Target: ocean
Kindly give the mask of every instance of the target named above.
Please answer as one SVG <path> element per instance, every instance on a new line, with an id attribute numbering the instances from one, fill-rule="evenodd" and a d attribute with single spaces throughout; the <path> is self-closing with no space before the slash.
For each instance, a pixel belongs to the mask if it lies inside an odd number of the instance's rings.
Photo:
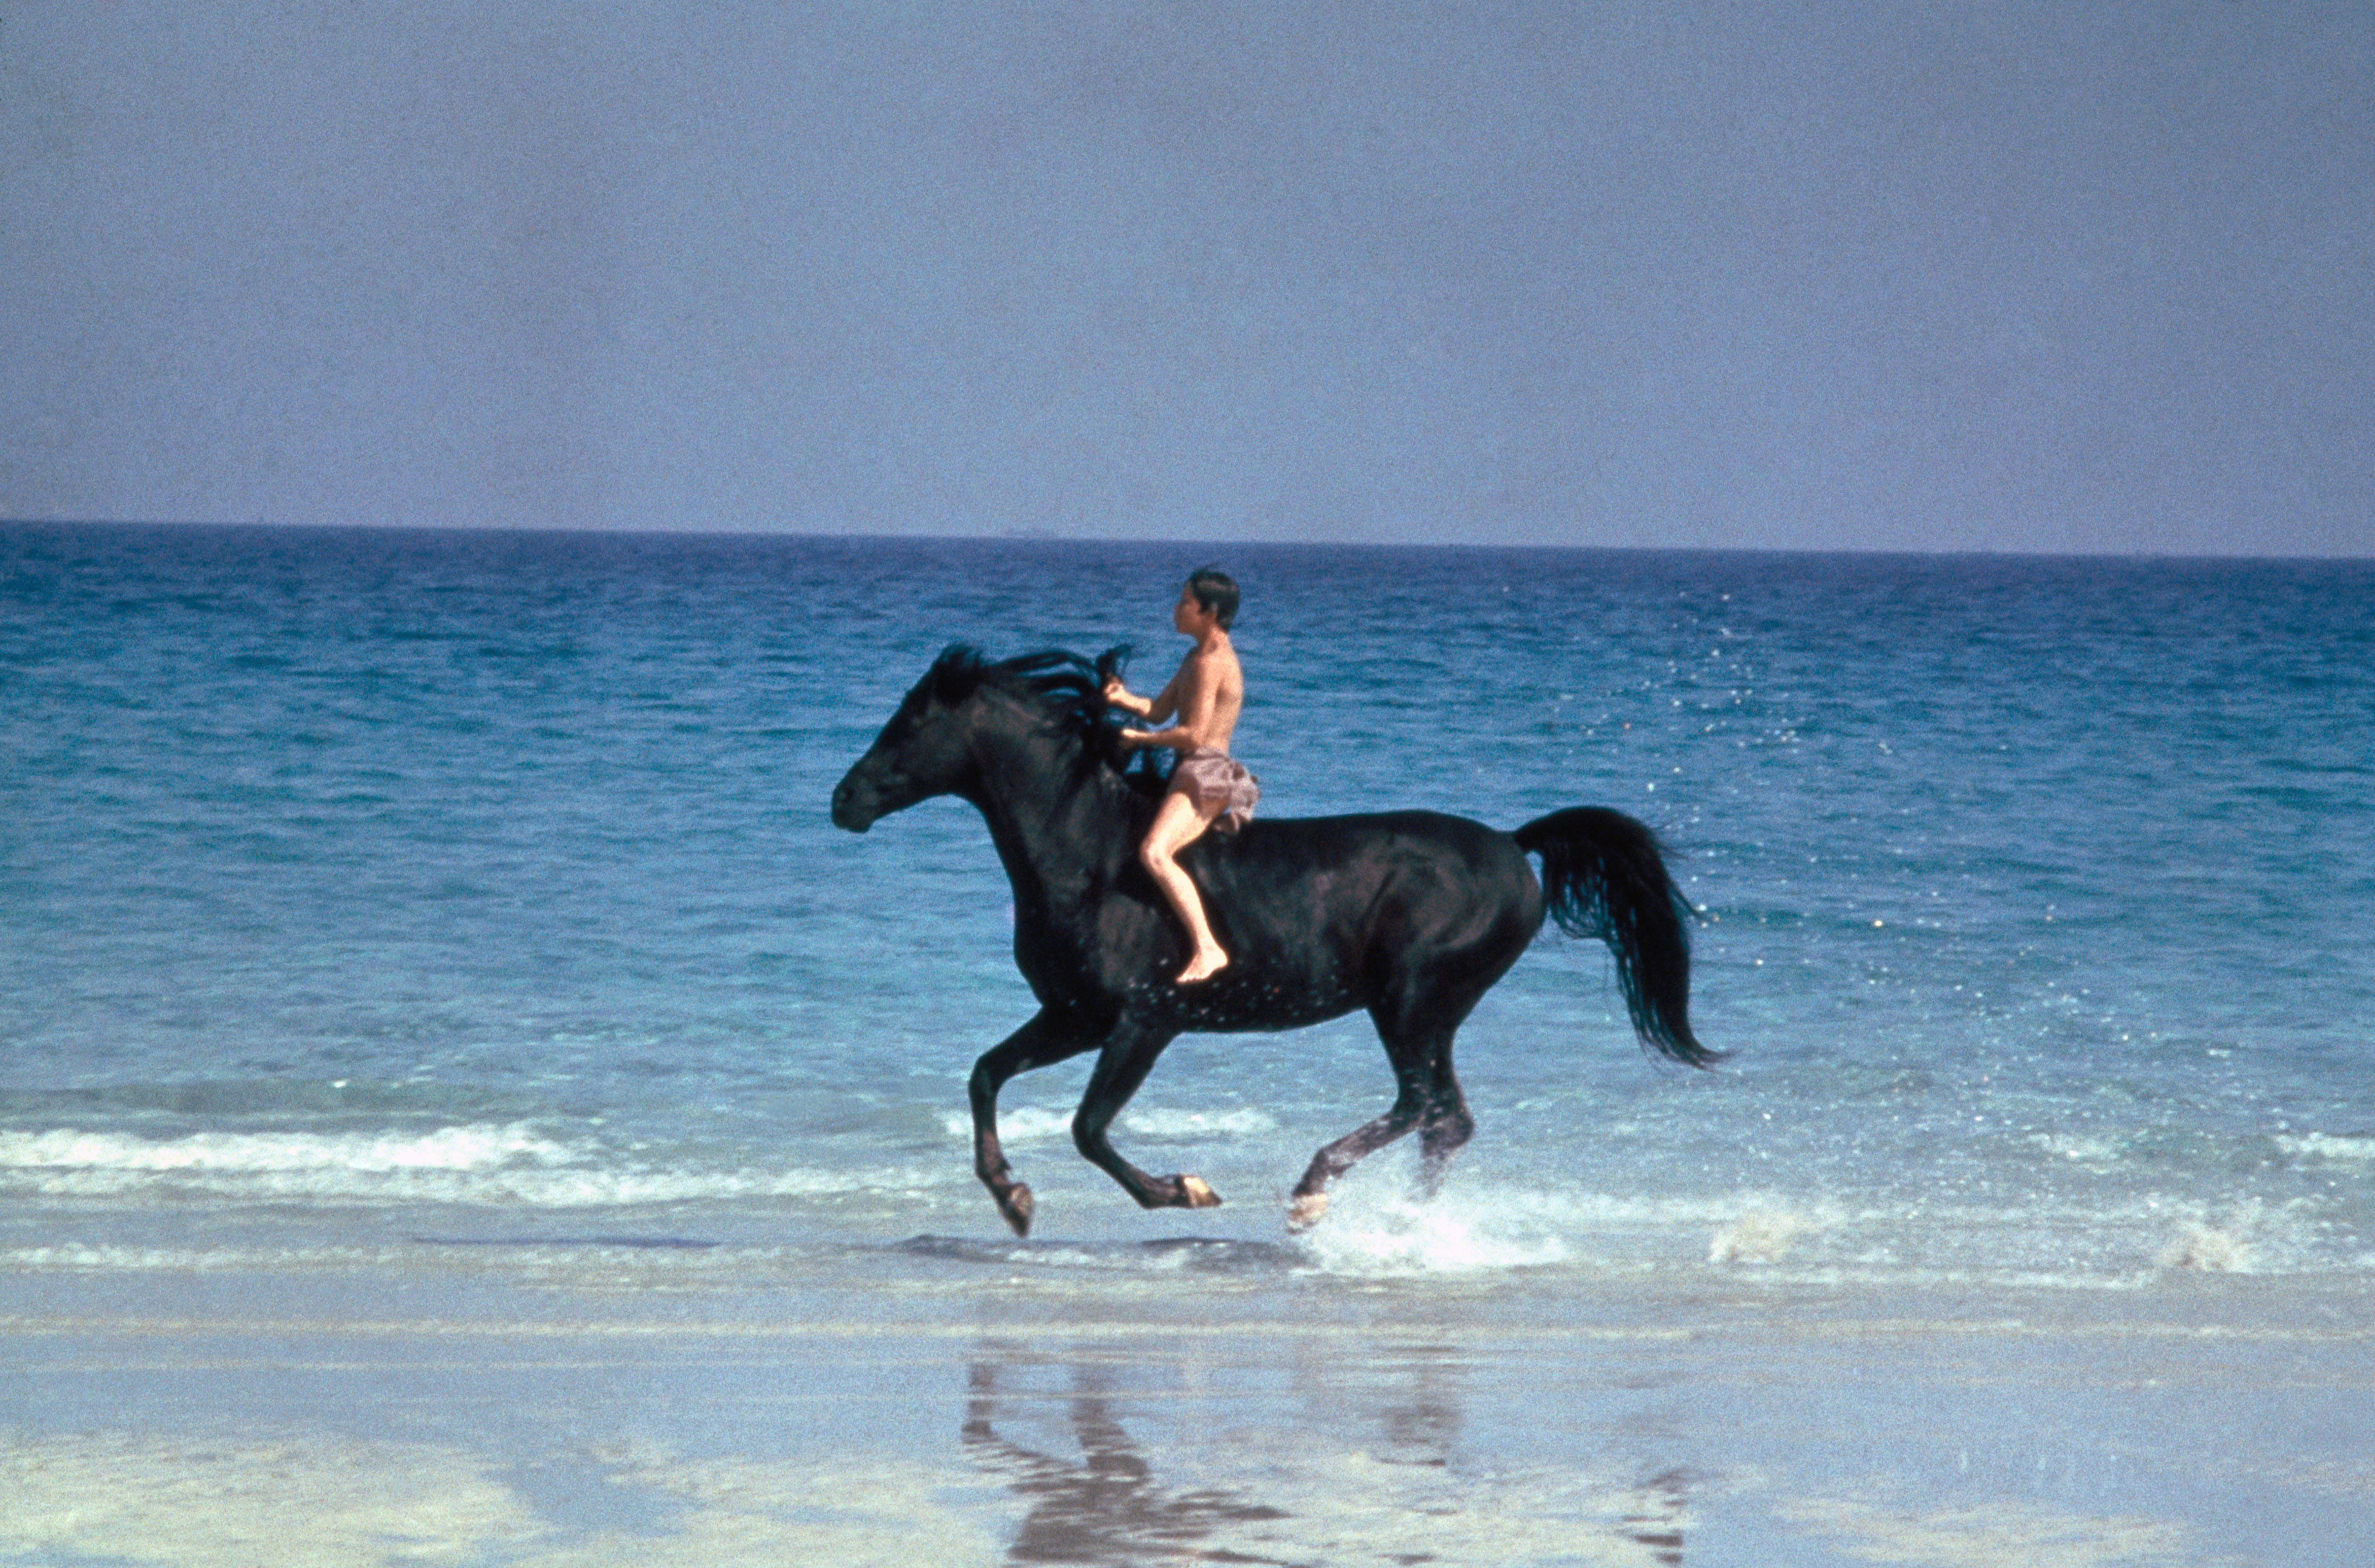
<path id="1" fill-rule="evenodd" d="M 1665 1346 L 1667 1326 L 1898 1322 L 2334 1325 L 2350 1357 L 2375 1283 L 2375 562 L 1880 556 L 274 528 L 0 526 L 0 1307 L 24 1343 L 139 1303 L 154 1320 L 373 1322 L 425 1293 L 514 1324 L 561 1311 L 572 1322 L 833 1325 L 830 1333 L 967 1338 L 918 1483 L 985 1561 L 1385 1561 L 1393 1518 L 1487 1497 L 1548 1533 L 1474 1561 L 1679 1561 L 1729 1516 L 1747 1561 L 1957 1561 L 1900 1534 L 1964 1505 L 1958 1487 L 2074 1518 L 2095 1488 L 2143 1508 L 2075 1435 L 2035 1472 L 2003 1413 L 1957 1479 L 1766 1489 L 1786 1466 L 1613 1457 L 1600 1421 L 1509 1347 L 1609 1341 Z M 1135 643 L 1134 686 L 1152 689 L 1185 648 L 1167 609 L 1189 569 L 1217 562 L 1245 595 L 1235 639 L 1249 688 L 1237 748 L 1271 818 L 1424 807 L 1507 828 L 1566 805 L 1612 806 L 1653 825 L 1700 917 L 1692 1017 L 1701 1039 L 1734 1055 L 1710 1073 L 1648 1059 L 1633 1043 L 1604 949 L 1547 931 L 1465 1024 L 1457 1056 L 1478 1129 L 1438 1197 L 1413 1191 L 1414 1150 L 1376 1156 L 1341 1187 L 1330 1215 L 1300 1237 L 1284 1202 L 1318 1146 L 1389 1102 L 1394 1086 L 1372 1029 L 1358 1016 L 1293 1035 L 1183 1036 L 1117 1126 L 1116 1142 L 1148 1170 L 1201 1173 L 1224 1197 L 1210 1211 L 1141 1212 L 1067 1136 L 1087 1059 L 1015 1080 L 1002 1101 L 1008 1149 L 1039 1220 L 1014 1238 L 970 1173 L 965 1078 L 1034 1008 L 1010 957 L 1010 902 L 979 817 L 934 800 L 851 836 L 827 816 L 831 788 L 946 644 L 995 655 Z M 1331 1549 L 1295 1531 L 1346 1494 L 1157 1405 L 1110 1409 L 1136 1351 L 1058 1365 L 1010 1349 L 1047 1326 L 1436 1347 L 1371 1414 L 1434 1456 Z M 1104 1536 L 1094 1491 L 1048 1516 L 1049 1454 L 1097 1431 L 1168 1431 L 1171 1458 L 1237 1466 Z M 28 1369 L 18 1380 L 16 1453 L 94 1490 L 109 1402 Z M 2136 1561 L 2234 1561 L 2284 1488 L 2229 1477 L 2214 1518 L 2178 1480 Z M 656 1539 L 726 1505 L 601 1460 L 675 1511 L 611 1528 Z M 459 1561 L 540 1561 L 534 1492 Z M 1052 1377 L 1035 1447 L 997 1434 L 995 1392 Z M 2367 1519 L 2375 1472 L 2338 1436 L 2337 1542 Z M 1258 1407 L 1294 1381 L 1261 1351 L 1207 1371 Z M 0 1562 L 129 1550 L 112 1537 L 6 1535 Z M 906 1539 L 906 1502 L 845 1529 L 835 1553 Z M 334 1394 L 253 1420 L 280 1436 L 328 1421 Z M 2225 1463 L 2215 1421 L 2196 1433 L 2204 1465 Z M 2269 1561 L 2323 1561 L 2314 1532 Z"/>

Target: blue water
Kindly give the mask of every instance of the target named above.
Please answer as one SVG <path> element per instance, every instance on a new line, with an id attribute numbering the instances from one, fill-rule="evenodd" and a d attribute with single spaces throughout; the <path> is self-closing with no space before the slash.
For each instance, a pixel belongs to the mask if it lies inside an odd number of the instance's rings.
<path id="1" fill-rule="evenodd" d="M 1310 1288 L 1453 1276 L 1553 1297 L 1592 1280 L 1868 1288 L 1938 1279 L 2134 1291 L 2199 1271 L 2375 1279 L 2374 698 L 2375 567 L 2366 563 L 2126 561 L 9 525 L 0 544 L 0 1254 L 20 1273 L 246 1266 L 530 1268 L 615 1279 L 901 1280 L 982 1262 L 1067 1276 L 1221 1266 Z M 1733 1061 L 1707 1075 L 1650 1064 L 1631 1043 L 1601 950 L 1547 934 L 1462 1032 L 1458 1059 L 1481 1130 L 1435 1204 L 1415 1202 L 1403 1153 L 1370 1161 L 1311 1236 L 1285 1237 L 1282 1199 L 1314 1149 L 1380 1110 L 1392 1082 L 1363 1020 L 1288 1035 L 1182 1039 L 1121 1122 L 1117 1141 L 1146 1168 L 1199 1172 L 1229 1200 L 1209 1214 L 1141 1214 L 1063 1136 L 1082 1063 L 1017 1079 L 1004 1100 L 1010 1151 L 1040 1197 L 1034 1244 L 1013 1246 L 970 1173 L 963 1080 L 973 1060 L 1033 1010 L 1010 961 L 1007 891 L 977 817 L 938 800 L 853 837 L 828 824 L 829 790 L 939 647 L 1139 646 L 1136 684 L 1157 684 L 1182 648 L 1166 619 L 1180 577 L 1209 559 L 1239 577 L 1249 703 L 1237 738 L 1274 816 L 1424 806 L 1508 827 L 1562 805 L 1615 805 L 1656 825 L 1698 905 L 1695 1020 Z"/>

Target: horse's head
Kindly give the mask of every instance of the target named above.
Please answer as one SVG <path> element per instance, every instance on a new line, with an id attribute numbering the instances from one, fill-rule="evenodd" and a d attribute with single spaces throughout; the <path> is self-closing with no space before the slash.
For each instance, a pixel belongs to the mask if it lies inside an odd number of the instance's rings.
<path id="1" fill-rule="evenodd" d="M 1053 649 L 990 664 L 975 649 L 959 643 L 945 650 L 833 793 L 833 820 L 845 829 L 864 832 L 877 819 L 938 795 L 955 793 L 984 806 L 983 791 L 1019 787 L 1043 798 L 1048 790 L 1077 788 L 1088 770 L 1107 769 L 1118 776 L 1128 757 L 1116 740 L 1120 716 L 1101 695 L 1105 679 L 1117 673 L 1128 648 L 1111 649 L 1095 663 Z"/>
<path id="2" fill-rule="evenodd" d="M 863 833 L 879 819 L 937 796 L 963 789 L 975 771 L 968 709 L 980 686 L 981 657 L 969 648 L 951 647 L 908 693 L 868 751 L 854 764 L 833 793 L 832 820 L 842 829 Z"/>

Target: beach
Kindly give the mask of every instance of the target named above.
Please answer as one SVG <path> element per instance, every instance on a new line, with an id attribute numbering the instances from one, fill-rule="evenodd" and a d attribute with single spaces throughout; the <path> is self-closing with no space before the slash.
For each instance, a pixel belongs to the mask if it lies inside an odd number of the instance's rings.
<path id="1" fill-rule="evenodd" d="M 2356 1291 L 2281 1299 L 2244 1279 L 2182 1278 L 2110 1303 L 2036 1292 L 1912 1291 L 1890 1300 L 1717 1286 L 1544 1303 L 1503 1280 L 1402 1285 L 1347 1298 L 1182 1262 L 1153 1286 L 1135 1268 L 1085 1293 L 1050 1246 L 954 1244 L 965 1270 L 887 1309 L 879 1289 L 834 1293 L 785 1281 L 731 1292 L 532 1288 L 484 1266 L 433 1277 L 160 1275 L 130 1298 L 107 1276 L 8 1290 L 0 1551 L 21 1562 L 590 1564 L 1135 1562 L 2336 1564 L 2357 1562 L 2375 1519 L 2375 1467 L 2367 1451 L 2375 1315 Z M 930 1242 L 877 1258 L 879 1273 L 915 1272 Z"/>

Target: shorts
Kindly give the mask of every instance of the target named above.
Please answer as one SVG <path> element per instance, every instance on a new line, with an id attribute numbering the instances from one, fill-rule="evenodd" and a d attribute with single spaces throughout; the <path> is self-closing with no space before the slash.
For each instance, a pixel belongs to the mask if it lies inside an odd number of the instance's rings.
<path id="1" fill-rule="evenodd" d="M 1200 812 L 1218 808 L 1219 813 L 1211 825 L 1223 832 L 1233 832 L 1242 828 L 1250 819 L 1259 796 L 1258 781 L 1243 765 L 1223 751 L 1201 749 L 1181 756 L 1171 773 L 1169 793 L 1186 795 Z"/>

